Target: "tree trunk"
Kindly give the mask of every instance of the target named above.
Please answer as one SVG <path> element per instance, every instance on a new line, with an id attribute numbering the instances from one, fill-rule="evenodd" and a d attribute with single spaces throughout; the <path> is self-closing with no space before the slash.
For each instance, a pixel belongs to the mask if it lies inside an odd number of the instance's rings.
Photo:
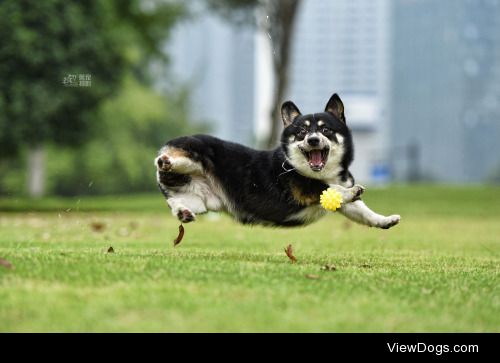
<path id="1" fill-rule="evenodd" d="M 28 168 L 27 172 L 28 184 L 28 192 L 30 197 L 35 198 L 41 197 L 44 193 L 45 185 L 45 151 L 42 145 L 35 145 L 29 150 L 28 155 Z"/>
<path id="2" fill-rule="evenodd" d="M 272 1 L 271 4 L 275 7 L 271 10 L 274 14 L 271 25 L 271 34 L 274 36 L 270 36 L 274 52 L 273 63 L 275 78 L 275 88 L 273 102 L 273 107 L 271 111 L 271 131 L 267 143 L 268 148 L 272 148 L 276 146 L 279 140 L 278 139 L 282 129 L 281 110 L 281 104 L 288 86 L 288 76 L 289 64 L 295 19 L 300 0 L 283 0 L 279 1 Z"/>

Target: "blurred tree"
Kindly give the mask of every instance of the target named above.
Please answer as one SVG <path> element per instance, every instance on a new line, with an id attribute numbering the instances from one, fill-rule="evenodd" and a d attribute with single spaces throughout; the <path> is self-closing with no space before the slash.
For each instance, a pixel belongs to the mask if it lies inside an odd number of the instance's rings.
<path id="1" fill-rule="evenodd" d="M 0 158 L 18 155 L 28 147 L 28 185 L 32 196 L 42 195 L 45 165 L 44 146 L 49 143 L 74 147 L 88 140 L 99 121 L 99 106 L 118 89 L 126 71 L 131 69 L 140 80 L 147 81 L 145 65 L 150 59 L 161 55 L 160 47 L 168 32 L 177 19 L 185 13 L 182 4 L 175 2 L 150 1 L 147 7 L 139 0 L 123 2 L 118 0 L 73 2 L 62 0 L 21 0 L 0 2 L 0 33 L 2 37 L 0 44 Z"/>
<path id="2" fill-rule="evenodd" d="M 298 8 L 300 4 L 300 0 L 207 0 L 210 7 L 221 14 L 225 19 L 229 19 L 237 23 L 253 23 L 268 34 L 273 51 L 272 58 L 273 69 L 275 74 L 274 87 L 273 105 L 270 116 L 271 131 L 266 142 L 267 147 L 275 147 L 278 141 L 282 125 L 281 118 L 281 106 L 288 84 L 288 76 L 290 53 L 293 32 L 293 28 Z"/>
<path id="3" fill-rule="evenodd" d="M 48 164 L 47 174 L 49 175 L 47 189 L 55 194 L 62 195 L 115 194 L 133 192 L 156 191 L 155 169 L 152 161 L 160 146 L 169 138 L 192 133 L 206 131 L 201 124 L 193 124 L 189 122 L 189 91 L 184 89 L 173 91 L 165 95 L 158 93 L 129 74 L 124 80 L 122 87 L 116 96 L 105 101 L 99 111 L 101 122 L 97 125 L 96 136 L 77 149 L 65 149 L 50 147 L 47 154 L 51 160 Z"/>

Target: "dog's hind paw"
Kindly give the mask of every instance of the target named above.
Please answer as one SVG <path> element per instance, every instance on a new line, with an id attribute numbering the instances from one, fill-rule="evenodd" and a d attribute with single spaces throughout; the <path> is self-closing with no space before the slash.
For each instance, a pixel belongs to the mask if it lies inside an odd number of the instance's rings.
<path id="1" fill-rule="evenodd" d="M 158 170 L 163 171 L 169 171 L 172 167 L 171 160 L 170 162 L 169 157 L 164 154 L 156 158 L 156 163 Z"/>
<path id="2" fill-rule="evenodd" d="M 385 217 L 383 222 L 379 223 L 378 227 L 384 229 L 388 229 L 396 225 L 400 222 L 401 218 L 400 215 L 390 215 L 392 216 Z"/>
<path id="3" fill-rule="evenodd" d="M 195 216 L 194 213 L 193 213 L 187 209 L 182 209 L 184 210 L 179 210 L 177 214 L 178 219 L 183 223 L 187 223 L 191 222 L 195 220 Z"/>

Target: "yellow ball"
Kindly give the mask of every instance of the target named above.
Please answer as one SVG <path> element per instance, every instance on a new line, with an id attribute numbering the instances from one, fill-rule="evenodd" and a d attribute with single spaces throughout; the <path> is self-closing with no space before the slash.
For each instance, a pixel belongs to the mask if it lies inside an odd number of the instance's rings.
<path id="1" fill-rule="evenodd" d="M 320 197 L 320 203 L 324 209 L 331 211 L 335 211 L 341 206 L 342 200 L 342 194 L 337 191 L 331 188 L 327 188 L 329 189 L 323 191 Z"/>

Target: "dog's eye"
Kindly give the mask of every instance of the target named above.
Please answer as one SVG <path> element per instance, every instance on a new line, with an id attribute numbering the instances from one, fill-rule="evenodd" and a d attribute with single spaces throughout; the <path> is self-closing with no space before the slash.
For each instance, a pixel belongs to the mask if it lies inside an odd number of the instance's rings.
<path id="1" fill-rule="evenodd" d="M 303 129 L 299 131 L 297 135 L 299 137 L 305 137 L 307 133 L 307 130 Z"/>
<path id="2" fill-rule="evenodd" d="M 322 132 L 325 136 L 330 135 L 332 134 L 332 130 L 328 128 L 324 128 L 323 127 Z"/>

